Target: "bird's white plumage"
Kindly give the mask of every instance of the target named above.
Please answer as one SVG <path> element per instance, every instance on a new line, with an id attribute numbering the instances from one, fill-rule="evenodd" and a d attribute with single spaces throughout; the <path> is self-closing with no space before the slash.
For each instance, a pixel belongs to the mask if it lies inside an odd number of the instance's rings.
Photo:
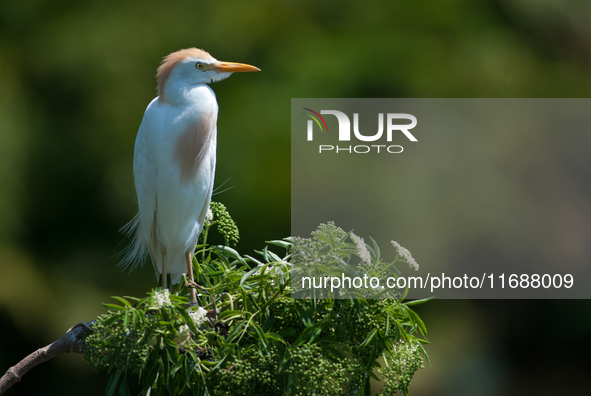
<path id="1" fill-rule="evenodd" d="M 196 99 L 180 105 L 159 104 L 156 98 L 148 107 L 136 139 L 134 162 L 134 174 L 139 210 L 141 230 L 158 272 L 162 273 L 162 254 L 166 256 L 167 270 L 172 276 L 172 282 L 177 284 L 182 273 L 186 272 L 185 253 L 194 248 L 201 230 L 213 188 L 216 160 L 216 126 L 218 110 L 215 96 L 209 87 L 203 85 L 194 88 L 190 94 Z M 198 130 L 195 132 L 210 135 L 203 148 L 205 151 L 195 172 L 185 175 L 178 154 L 178 145 L 182 143 L 182 135 L 194 125 L 202 125 L 202 117 L 209 117 L 209 131 Z"/>
<path id="2" fill-rule="evenodd" d="M 149 252 L 157 276 L 163 272 L 163 261 L 166 265 L 166 273 L 170 274 L 172 283 L 178 283 L 183 273 L 187 273 L 187 256 L 193 252 L 202 228 L 212 194 L 215 175 L 218 107 L 214 91 L 206 84 L 226 78 L 236 71 L 258 71 L 256 67 L 240 64 L 220 62 L 204 51 L 193 48 L 175 52 L 167 56 L 158 70 L 158 96 L 148 105 L 138 132 L 135 145 L 133 171 L 138 203 L 138 215 L 128 225 L 129 233 L 135 233 L 134 240 L 122 262 L 127 265 L 136 264 Z"/>

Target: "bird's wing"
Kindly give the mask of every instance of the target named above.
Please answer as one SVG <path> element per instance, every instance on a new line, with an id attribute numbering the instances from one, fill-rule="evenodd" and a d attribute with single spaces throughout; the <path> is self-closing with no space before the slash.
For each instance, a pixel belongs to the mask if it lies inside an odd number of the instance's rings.
<path id="1" fill-rule="evenodd" d="M 205 219 L 209 206 L 214 186 L 214 179 L 213 175 L 212 175 L 208 191 L 202 208 L 198 219 L 200 226 L 200 232 L 203 227 Z M 218 126 L 214 125 L 213 136 L 211 142 L 209 143 L 213 146 L 209 149 L 215 153 L 217 141 L 216 143 L 216 139 L 217 127 Z M 216 163 L 216 155 L 211 155 L 208 159 L 210 162 L 209 166 L 215 173 Z"/>
<path id="2" fill-rule="evenodd" d="M 151 151 L 154 145 L 150 144 L 153 137 L 159 133 L 162 127 L 161 116 L 155 99 L 148 107 L 145 113 L 136 138 L 134 153 L 134 161 L 133 165 L 134 181 L 137 196 L 139 213 L 138 218 L 139 223 L 136 232 L 136 244 L 143 243 L 143 248 L 135 249 L 142 252 L 142 256 L 147 248 L 154 259 L 155 247 L 151 242 L 154 224 L 157 198 L 156 185 L 157 172 L 154 154 Z M 137 257 L 138 260 L 144 257 Z"/>

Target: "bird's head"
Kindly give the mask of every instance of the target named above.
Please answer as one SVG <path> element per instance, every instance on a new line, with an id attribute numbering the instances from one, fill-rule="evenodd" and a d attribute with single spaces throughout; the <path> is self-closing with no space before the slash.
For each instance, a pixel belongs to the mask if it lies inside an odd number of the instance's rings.
<path id="1" fill-rule="evenodd" d="M 172 79 L 182 82 L 186 86 L 202 84 L 207 84 L 225 79 L 235 72 L 249 72 L 260 71 L 260 68 L 245 64 L 219 61 L 203 50 L 195 48 L 190 48 L 177 51 L 170 54 L 164 58 L 157 72 L 158 86 L 158 95 L 163 99 L 165 86 L 168 81 Z"/>

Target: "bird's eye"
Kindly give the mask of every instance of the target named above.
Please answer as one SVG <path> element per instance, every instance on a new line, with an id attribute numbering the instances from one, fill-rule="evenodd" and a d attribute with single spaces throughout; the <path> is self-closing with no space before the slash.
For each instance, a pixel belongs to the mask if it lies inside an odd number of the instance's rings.
<path id="1" fill-rule="evenodd" d="M 204 64 L 200 62 L 197 62 L 195 66 L 198 69 L 202 70 L 204 68 Z"/>

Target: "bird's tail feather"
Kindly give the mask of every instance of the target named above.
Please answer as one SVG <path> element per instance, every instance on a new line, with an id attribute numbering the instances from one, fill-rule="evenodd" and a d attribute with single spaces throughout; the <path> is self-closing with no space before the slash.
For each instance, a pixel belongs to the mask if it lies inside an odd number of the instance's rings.
<path id="1" fill-rule="evenodd" d="M 140 222 L 139 213 L 134 216 L 135 217 L 119 230 L 121 232 L 128 237 L 132 238 L 131 243 L 122 251 L 123 258 L 119 264 L 124 270 L 129 268 L 130 272 L 139 266 L 143 265 L 149 252 L 148 246 L 145 240 Z"/>

